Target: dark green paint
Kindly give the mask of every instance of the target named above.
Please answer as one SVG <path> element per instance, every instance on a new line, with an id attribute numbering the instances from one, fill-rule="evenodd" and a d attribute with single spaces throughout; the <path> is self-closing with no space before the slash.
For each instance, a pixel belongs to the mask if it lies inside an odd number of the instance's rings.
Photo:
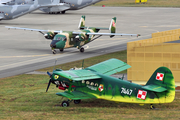
<path id="1" fill-rule="evenodd" d="M 57 95 L 67 97 L 67 98 L 76 100 L 80 99 L 84 99 L 97 98 L 115 101 L 133 103 L 139 103 L 143 104 L 148 103 L 150 104 L 155 103 L 169 103 L 173 101 L 175 96 L 175 85 L 173 76 L 171 72 L 168 68 L 164 67 L 161 67 L 156 70 L 150 79 L 145 86 L 143 86 L 124 80 L 110 76 L 108 75 L 110 75 L 123 70 L 129 68 L 129 65 L 119 60 L 115 59 L 111 59 L 95 65 L 94 65 L 82 70 L 75 70 L 63 71 L 55 70 L 52 75 L 51 80 L 54 81 L 59 81 L 64 83 L 68 86 L 70 86 L 66 92 L 62 93 L 57 93 Z M 138 92 L 140 90 L 144 91 L 147 93 L 145 99 L 141 99 L 137 98 Z M 158 73 L 163 73 L 164 75 L 163 81 L 160 81 L 156 79 L 157 72 Z M 99 90 L 100 86 L 104 86 L 102 91 Z M 54 77 L 56 76 L 60 76 L 58 78 Z M 71 87 L 71 85 L 76 87 Z"/>

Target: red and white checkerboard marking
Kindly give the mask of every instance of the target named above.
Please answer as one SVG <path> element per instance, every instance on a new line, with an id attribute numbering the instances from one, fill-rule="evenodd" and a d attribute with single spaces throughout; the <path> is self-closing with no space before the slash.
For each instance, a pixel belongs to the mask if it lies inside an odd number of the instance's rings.
<path id="1" fill-rule="evenodd" d="M 157 71 L 156 80 L 158 80 L 163 81 L 164 75 L 163 73 L 158 73 Z"/>
<path id="2" fill-rule="evenodd" d="M 113 20 L 112 24 L 114 28 L 115 26 L 115 22 Z"/>
<path id="3" fill-rule="evenodd" d="M 147 92 L 142 90 L 139 90 L 137 96 L 137 98 L 145 100 L 146 98 L 146 96 Z"/>

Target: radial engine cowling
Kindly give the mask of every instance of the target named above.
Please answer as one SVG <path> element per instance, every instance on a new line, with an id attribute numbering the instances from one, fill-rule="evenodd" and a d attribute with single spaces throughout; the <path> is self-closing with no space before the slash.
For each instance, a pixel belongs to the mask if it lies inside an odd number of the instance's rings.
<path id="1" fill-rule="evenodd" d="M 44 37 L 47 39 L 53 39 L 55 35 L 54 32 L 46 32 L 48 33 L 44 34 Z"/>
<path id="2" fill-rule="evenodd" d="M 85 41 L 87 37 L 87 35 L 86 35 L 82 33 L 76 36 L 76 38 L 77 38 L 81 41 Z"/>

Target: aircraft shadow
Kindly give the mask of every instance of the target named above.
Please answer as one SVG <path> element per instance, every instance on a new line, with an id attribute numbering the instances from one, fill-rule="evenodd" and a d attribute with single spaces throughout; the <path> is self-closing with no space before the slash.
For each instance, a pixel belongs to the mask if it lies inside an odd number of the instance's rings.
<path id="1" fill-rule="evenodd" d="M 140 106 L 139 104 L 125 103 L 110 101 L 105 100 L 101 99 L 90 99 L 88 100 L 82 100 L 81 103 L 77 104 L 74 104 L 73 101 L 71 102 L 69 107 L 92 107 L 107 108 L 118 108 L 122 109 L 122 108 L 137 109 L 147 109 L 148 107 L 148 110 L 150 105 L 148 104 L 143 105 L 145 106 Z M 61 102 L 62 102 L 61 100 L 60 104 L 56 104 L 55 106 L 60 106 L 61 108 Z"/>

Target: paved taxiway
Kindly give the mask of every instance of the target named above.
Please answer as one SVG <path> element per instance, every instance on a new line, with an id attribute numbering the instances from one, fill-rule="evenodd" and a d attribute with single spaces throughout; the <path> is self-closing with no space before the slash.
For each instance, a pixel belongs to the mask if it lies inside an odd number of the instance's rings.
<path id="1" fill-rule="evenodd" d="M 140 40 L 152 37 L 151 36 L 151 33 L 155 32 L 168 30 L 180 28 L 180 18 L 179 14 L 180 8 L 160 8 L 128 7 L 91 7 L 93 6 L 76 11 L 67 11 L 66 14 L 59 14 L 55 15 L 47 14 L 37 11 L 13 20 L 5 21 L 0 21 L 0 78 L 19 74 L 54 65 L 54 62 L 57 57 L 57 64 L 59 64 L 73 61 L 90 57 L 126 49 L 126 43 L 130 41 Z M 58 52 L 56 55 L 53 55 L 49 45 L 51 41 L 46 40 L 40 33 L 36 32 L 17 30 L 9 30 L 4 27 L 7 26 L 26 27 L 39 29 L 66 30 L 73 30 L 77 29 L 81 15 L 86 15 L 86 26 L 96 27 L 109 27 L 110 21 L 112 17 L 117 16 L 117 33 L 124 33 L 141 34 L 140 38 L 132 37 L 124 37 L 116 36 L 111 39 L 108 37 L 102 37 L 91 43 L 87 45 L 84 53 L 80 53 L 78 49 L 75 48 L 65 49 L 63 53 Z M 100 31 L 103 32 L 109 32 L 107 31 Z"/>

